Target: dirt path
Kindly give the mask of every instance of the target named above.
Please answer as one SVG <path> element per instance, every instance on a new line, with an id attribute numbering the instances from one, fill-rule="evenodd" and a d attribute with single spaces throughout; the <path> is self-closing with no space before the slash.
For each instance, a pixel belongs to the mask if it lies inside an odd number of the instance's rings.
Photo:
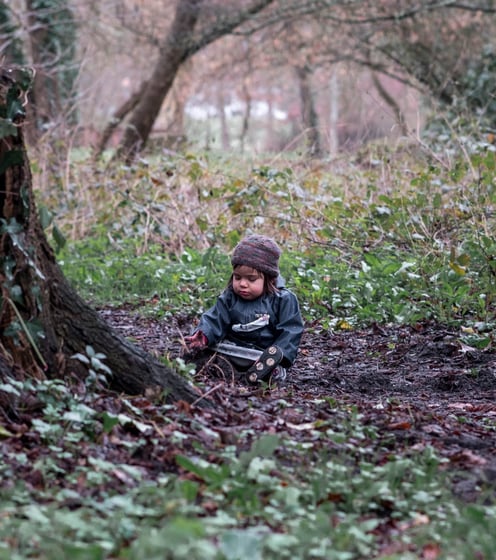
<path id="1" fill-rule="evenodd" d="M 298 359 L 290 372 L 290 378 L 285 387 L 269 392 L 251 392 L 235 383 L 219 383 L 219 379 L 202 379 L 205 391 L 215 389 L 216 397 L 234 413 L 225 416 L 226 429 L 233 428 L 238 420 L 234 416 L 250 407 L 264 416 L 264 425 L 293 427 L 296 434 L 305 426 L 328 414 L 320 403 L 352 406 L 361 414 L 364 422 L 375 427 L 394 453 L 408 453 L 417 452 L 431 446 L 461 473 L 454 490 L 468 500 L 476 497 L 481 485 L 496 488 L 496 352 L 476 350 L 461 344 L 458 333 L 436 324 L 423 324 L 416 327 L 372 327 L 361 330 L 332 333 L 310 325 L 304 334 Z M 179 334 L 187 334 L 190 326 L 186 317 L 175 317 L 171 320 L 153 321 L 124 309 L 101 310 L 107 321 L 123 334 L 153 353 L 174 358 L 180 353 Z M 287 403 L 283 409 L 276 404 L 282 399 Z"/>

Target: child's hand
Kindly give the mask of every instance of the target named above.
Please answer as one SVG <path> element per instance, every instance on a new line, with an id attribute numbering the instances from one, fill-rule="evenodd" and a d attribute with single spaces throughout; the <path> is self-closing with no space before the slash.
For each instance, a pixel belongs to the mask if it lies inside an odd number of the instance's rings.
<path id="1" fill-rule="evenodd" d="M 184 338 L 186 344 L 189 350 L 202 350 L 208 346 L 208 338 L 200 331 L 198 331 L 191 336 L 189 336 Z"/>

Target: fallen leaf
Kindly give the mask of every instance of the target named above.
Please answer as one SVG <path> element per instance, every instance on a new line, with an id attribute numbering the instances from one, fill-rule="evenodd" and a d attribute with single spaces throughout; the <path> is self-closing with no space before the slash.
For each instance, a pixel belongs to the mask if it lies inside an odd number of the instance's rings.
<path id="1" fill-rule="evenodd" d="M 435 560 L 440 557 L 441 552 L 441 548 L 439 544 L 435 543 L 425 544 L 422 550 L 421 559 L 424 560 Z"/>
<path id="2" fill-rule="evenodd" d="M 183 400 L 176 401 L 176 405 L 178 412 L 183 412 L 189 414 L 191 413 L 191 405 L 187 402 Z"/>
<path id="3" fill-rule="evenodd" d="M 0 437 L 3 438 L 8 438 L 13 436 L 13 434 L 7 430 L 7 429 L 0 425 Z"/>
<path id="4" fill-rule="evenodd" d="M 436 424 L 430 424 L 422 426 L 422 430 L 426 433 L 439 436 L 443 436 L 446 435 L 446 432 L 440 425 Z"/>
<path id="5" fill-rule="evenodd" d="M 416 513 L 414 518 L 399 524 L 398 525 L 398 530 L 405 531 L 413 527 L 421 526 L 422 525 L 426 525 L 430 523 L 430 519 L 426 514 Z"/>
<path id="6" fill-rule="evenodd" d="M 390 423 L 387 427 L 392 430 L 404 430 L 411 429 L 412 425 L 410 421 L 397 421 L 399 422 Z"/>
<path id="7" fill-rule="evenodd" d="M 483 457 L 474 453 L 468 449 L 464 449 L 450 457 L 450 461 L 454 463 L 464 463 L 472 465 L 483 466 L 487 464 L 487 460 Z"/>
<path id="8" fill-rule="evenodd" d="M 291 429 L 293 429 L 298 431 L 302 431 L 311 430 L 315 429 L 315 424 L 314 422 L 310 422 L 299 424 L 295 424 L 288 422 L 286 422 L 286 426 Z"/>

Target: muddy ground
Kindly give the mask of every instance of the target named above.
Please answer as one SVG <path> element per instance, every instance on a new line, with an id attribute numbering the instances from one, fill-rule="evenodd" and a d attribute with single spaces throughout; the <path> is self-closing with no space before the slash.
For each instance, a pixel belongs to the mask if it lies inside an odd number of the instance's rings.
<path id="1" fill-rule="evenodd" d="M 362 414 L 363 422 L 374 427 L 386 441 L 389 453 L 417 453 L 431 445 L 460 476 L 455 478 L 454 491 L 467 500 L 477 499 L 483 491 L 485 496 L 495 496 L 496 480 L 496 351 L 492 349 L 482 351 L 462 344 L 459 332 L 433 323 L 426 323 L 413 326 L 374 326 L 360 330 L 332 332 L 308 325 L 304 335 L 297 360 L 289 372 L 289 378 L 285 386 L 271 390 L 254 390 L 230 378 L 225 379 L 205 370 L 197 377 L 202 391 L 223 406 L 225 412 L 212 419 L 212 428 L 220 430 L 233 430 L 251 425 L 260 430 L 268 429 L 289 432 L 298 437 L 318 420 L 329 417 L 333 407 L 353 406 Z M 107 321 L 119 331 L 152 353 L 172 359 L 181 354 L 180 337 L 189 333 L 191 322 L 186 316 L 163 320 L 152 320 L 127 309 L 107 309 L 101 311 Z M 282 398 L 286 406 L 280 406 Z"/>

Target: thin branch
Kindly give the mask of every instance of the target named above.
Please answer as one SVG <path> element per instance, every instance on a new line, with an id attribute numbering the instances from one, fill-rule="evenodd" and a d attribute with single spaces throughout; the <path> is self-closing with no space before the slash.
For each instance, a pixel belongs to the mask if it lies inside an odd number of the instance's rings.
<path id="1" fill-rule="evenodd" d="M 375 16 L 359 18 L 341 18 L 334 16 L 321 13 L 319 17 L 327 19 L 339 24 L 349 25 L 377 23 L 390 21 L 397 22 L 412 18 L 421 13 L 430 12 L 441 9 L 448 8 L 474 12 L 489 13 L 496 13 L 496 8 L 485 7 L 481 6 L 472 6 L 451 0 L 435 1 L 428 4 L 420 5 L 406 10 L 402 12 L 394 13 L 382 16 Z"/>
<path id="2" fill-rule="evenodd" d="M 275 0 L 259 0 L 244 10 L 239 10 L 232 12 L 225 17 L 218 19 L 216 23 L 201 33 L 199 37 L 192 41 L 188 49 L 188 56 L 197 52 L 207 45 L 213 42 L 217 39 L 234 31 L 239 26 L 259 13 L 272 4 Z"/>
<path id="3" fill-rule="evenodd" d="M 306 16 L 314 16 L 321 20 L 328 20 L 340 25 L 361 25 L 385 22 L 398 22 L 415 17 L 419 14 L 444 9 L 454 9 L 491 14 L 496 13 L 496 8 L 479 5 L 475 6 L 450 0 L 433 1 L 427 4 L 420 4 L 403 11 L 380 16 L 366 16 L 361 18 L 341 17 L 331 14 L 332 9 L 347 7 L 346 3 L 337 2 L 330 0 L 311 0 L 306 3 L 286 4 L 282 7 L 277 9 L 272 16 L 259 21 L 251 20 L 249 28 L 237 30 L 232 34 L 247 36 L 284 20 L 292 20 Z"/>

